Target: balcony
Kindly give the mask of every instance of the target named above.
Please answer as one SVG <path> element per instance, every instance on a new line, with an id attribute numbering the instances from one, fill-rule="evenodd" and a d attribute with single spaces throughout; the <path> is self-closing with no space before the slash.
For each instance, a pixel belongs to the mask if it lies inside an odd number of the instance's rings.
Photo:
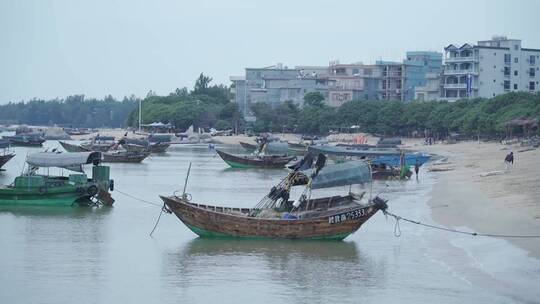
<path id="1" fill-rule="evenodd" d="M 478 56 L 467 56 L 465 57 L 449 57 L 445 59 L 445 62 L 449 63 L 450 62 L 469 62 L 478 61 Z"/>
<path id="2" fill-rule="evenodd" d="M 468 75 L 466 74 L 478 75 L 478 71 L 473 69 L 445 69 L 444 71 L 444 75 Z"/>
<path id="3" fill-rule="evenodd" d="M 444 89 L 467 89 L 467 84 L 465 83 L 455 83 L 451 84 L 444 84 Z M 477 89 L 477 86 L 473 84 L 472 87 L 472 89 Z"/>

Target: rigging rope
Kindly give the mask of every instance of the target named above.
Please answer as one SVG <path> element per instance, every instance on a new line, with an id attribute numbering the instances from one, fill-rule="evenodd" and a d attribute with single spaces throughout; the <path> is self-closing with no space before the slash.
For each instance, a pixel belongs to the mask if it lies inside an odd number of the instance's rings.
<path id="1" fill-rule="evenodd" d="M 474 236 L 494 237 L 501 238 L 540 238 L 540 235 L 521 235 L 501 234 L 481 233 L 471 232 L 460 230 L 443 227 L 424 223 L 417 221 L 405 218 L 402 217 L 385 210 L 383 210 L 383 214 L 391 216 L 395 218 L 396 222 L 394 229 L 394 235 L 397 237 L 401 236 L 401 231 L 399 223 L 400 219 L 401 220 L 414 224 L 434 229 L 446 231 L 456 233 L 469 235 Z"/>

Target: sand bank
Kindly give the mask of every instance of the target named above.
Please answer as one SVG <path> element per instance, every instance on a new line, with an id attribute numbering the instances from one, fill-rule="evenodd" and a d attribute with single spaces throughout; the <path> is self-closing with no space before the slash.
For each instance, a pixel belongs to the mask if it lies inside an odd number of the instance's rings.
<path id="1" fill-rule="evenodd" d="M 436 175 L 436 180 L 429 203 L 432 208 L 434 220 L 451 227 L 467 227 L 481 233 L 525 235 L 540 235 L 540 149 L 516 153 L 524 147 L 502 145 L 498 143 L 480 143 L 471 141 L 454 144 L 438 144 L 430 146 L 420 145 L 420 141 L 408 140 L 406 144 L 410 147 L 448 157 L 446 167 L 450 166 L 454 169 L 450 171 L 431 173 Z M 508 241 L 528 251 L 531 256 L 540 258 L 540 239 L 509 238 Z M 512 150 L 516 156 L 514 165 L 509 171 L 505 171 L 504 158 Z M 483 176 L 492 171 L 503 171 L 498 174 Z"/>

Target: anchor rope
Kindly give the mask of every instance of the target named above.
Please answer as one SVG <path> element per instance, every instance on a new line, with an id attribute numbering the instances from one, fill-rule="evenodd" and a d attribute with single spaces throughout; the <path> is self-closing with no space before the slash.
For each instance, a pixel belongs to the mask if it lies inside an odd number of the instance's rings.
<path id="1" fill-rule="evenodd" d="M 483 233 L 471 232 L 439 226 L 428 224 L 421 222 L 402 217 L 385 210 L 383 210 L 383 213 L 388 216 L 395 218 L 396 222 L 394 228 L 394 234 L 397 238 L 401 236 L 401 229 L 398 221 L 402 220 L 414 224 L 434 229 L 441 230 L 449 232 L 469 235 L 474 236 L 492 237 L 503 238 L 540 238 L 540 235 L 523 235 L 503 234 Z"/>
<path id="2" fill-rule="evenodd" d="M 138 197 L 132 195 L 121 191 L 116 188 L 115 187 L 115 191 L 126 196 L 138 201 L 144 203 L 155 206 L 162 208 L 162 204 L 160 204 L 153 202 L 138 198 Z"/>

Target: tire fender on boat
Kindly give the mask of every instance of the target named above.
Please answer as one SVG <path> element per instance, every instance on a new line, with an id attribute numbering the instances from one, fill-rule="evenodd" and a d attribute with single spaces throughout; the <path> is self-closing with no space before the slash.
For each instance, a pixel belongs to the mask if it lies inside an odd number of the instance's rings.
<path id="1" fill-rule="evenodd" d="M 96 185 L 92 185 L 87 188 L 87 194 L 91 196 L 93 196 L 97 194 L 98 192 L 98 187 Z"/>

